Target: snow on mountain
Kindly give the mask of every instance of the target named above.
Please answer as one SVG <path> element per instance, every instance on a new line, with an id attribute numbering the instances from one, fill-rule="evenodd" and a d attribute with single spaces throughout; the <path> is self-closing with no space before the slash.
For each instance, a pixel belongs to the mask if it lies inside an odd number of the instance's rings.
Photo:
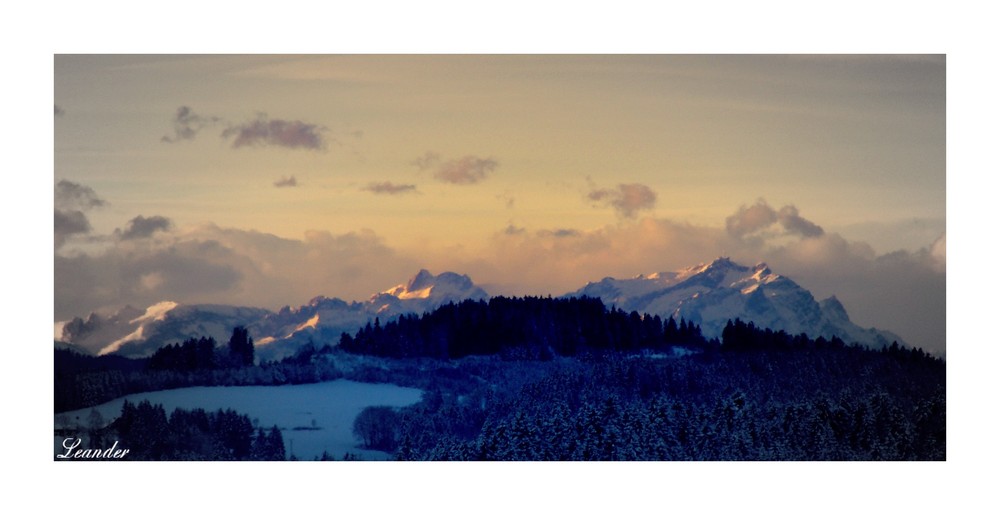
<path id="1" fill-rule="evenodd" d="M 308 304 L 295 308 L 287 306 L 275 313 L 265 309 L 219 305 L 181 305 L 174 302 L 162 302 L 141 310 L 128 306 L 110 316 L 92 314 L 85 320 L 78 318 L 56 324 L 56 339 L 77 346 L 95 354 L 116 353 L 131 357 L 147 356 L 163 345 L 181 342 L 192 337 L 212 336 L 221 344 L 227 342 L 235 326 L 241 325 L 247 327 L 256 344 L 258 356 L 262 359 L 278 359 L 292 354 L 303 345 L 337 343 L 342 332 L 352 333 L 378 317 L 385 322 L 407 313 L 423 314 L 449 302 L 457 302 L 467 299 L 488 299 L 488 294 L 467 276 L 446 272 L 436 276 L 424 269 L 409 281 L 374 295 L 367 301 L 349 303 L 337 298 L 315 297 Z"/>
<path id="2" fill-rule="evenodd" d="M 257 352 L 263 359 L 276 359 L 292 354 L 299 348 L 310 343 L 318 345 L 338 342 L 342 332 L 353 333 L 378 317 L 383 323 L 404 314 L 422 314 L 448 303 L 469 299 L 476 300 L 486 299 L 490 296 L 467 276 L 446 271 L 436 276 L 425 270 L 420 270 L 410 281 L 373 295 L 367 301 L 348 303 L 342 300 L 319 297 L 312 299 L 309 304 L 296 308 L 286 307 L 256 323 L 249 326 L 251 334 L 267 335 L 257 340 Z"/>
<path id="3" fill-rule="evenodd" d="M 184 305 L 164 301 L 143 310 L 128 306 L 111 315 L 92 314 L 85 320 L 78 318 L 56 324 L 56 340 L 95 354 L 115 353 L 131 357 L 147 356 L 163 345 L 181 342 L 192 337 L 212 336 L 220 345 L 228 341 L 234 326 L 246 326 L 255 341 L 258 358 L 269 361 L 292 355 L 305 345 L 336 344 L 343 332 L 352 333 L 378 317 L 384 323 L 404 314 L 423 314 L 449 302 L 486 299 L 490 296 L 467 276 L 446 271 L 436 276 L 422 269 L 411 280 L 373 295 L 363 303 L 319 296 L 298 307 L 285 306 L 276 312 L 257 308 L 216 305 Z M 817 302 L 809 292 L 788 278 L 775 273 L 764 263 L 748 268 L 723 257 L 711 263 L 671 272 L 660 272 L 623 279 L 605 278 L 566 295 L 598 297 L 606 304 L 630 311 L 684 319 L 699 324 L 707 337 L 718 337 L 729 319 L 739 318 L 761 326 L 796 334 L 839 338 L 876 346 L 902 340 L 890 332 L 861 328 L 851 322 L 842 304 L 834 297 Z"/>
<path id="4" fill-rule="evenodd" d="M 625 279 L 605 278 L 566 295 L 598 297 L 607 304 L 624 310 L 685 319 L 700 324 L 704 336 L 719 337 L 728 320 L 738 318 L 756 325 L 795 334 L 804 333 L 812 337 L 839 337 L 847 341 L 877 346 L 903 340 L 890 332 L 862 328 L 851 322 L 842 304 L 834 297 L 817 302 L 810 292 L 786 277 L 775 273 L 764 263 L 749 267 L 735 263 L 726 257 L 675 272 L 664 272 Z"/>
<path id="5" fill-rule="evenodd" d="M 127 305 L 115 313 L 105 316 L 95 313 L 90 314 L 86 320 L 78 317 L 68 321 L 56 323 L 56 339 L 73 344 L 95 354 L 110 343 L 119 340 L 136 331 L 137 327 L 132 321 L 144 315 L 145 311 Z"/>
<path id="6" fill-rule="evenodd" d="M 407 311 L 418 312 L 432 310 L 444 304 L 468 299 L 479 300 L 489 298 L 488 294 L 481 288 L 475 285 L 468 276 L 445 271 L 439 275 L 435 276 L 423 268 L 405 285 L 400 285 L 372 296 L 368 303 L 377 306 L 379 311 L 384 312 L 394 306 L 400 306 Z"/>
<path id="7" fill-rule="evenodd" d="M 122 346 L 129 342 L 142 340 L 145 328 L 152 322 L 157 322 L 165 320 L 167 314 L 179 305 L 175 302 L 169 301 L 165 301 L 154 305 L 146 309 L 145 313 L 129 322 L 129 326 L 137 326 L 136 330 L 104 347 L 99 351 L 99 355 L 109 354 L 118 351 Z"/>

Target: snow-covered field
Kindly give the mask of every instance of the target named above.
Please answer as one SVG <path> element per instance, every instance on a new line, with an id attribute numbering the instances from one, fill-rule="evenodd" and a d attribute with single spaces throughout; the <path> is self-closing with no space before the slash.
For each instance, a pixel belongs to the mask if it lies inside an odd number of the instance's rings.
<path id="1" fill-rule="evenodd" d="M 352 433 L 353 421 L 366 406 L 381 405 L 400 407 L 419 402 L 422 390 L 387 384 L 373 384 L 342 380 L 328 382 L 298 385 L 225 387 L 195 387 L 134 394 L 95 407 L 107 423 L 118 417 L 125 399 L 135 404 L 145 399 L 154 404 L 162 404 L 168 415 L 176 408 L 189 409 L 201 408 L 210 411 L 229 408 L 257 420 L 260 426 L 267 428 L 278 425 L 284 437 L 286 452 L 292 451 L 299 459 L 310 460 L 320 456 L 324 450 L 339 460 L 349 451 L 363 459 L 388 459 L 388 454 L 356 448 L 358 442 Z M 56 415 L 56 429 L 62 428 L 58 421 L 69 420 L 71 425 L 86 427 L 92 407 Z M 318 427 L 313 430 L 293 430 L 297 427 Z"/>

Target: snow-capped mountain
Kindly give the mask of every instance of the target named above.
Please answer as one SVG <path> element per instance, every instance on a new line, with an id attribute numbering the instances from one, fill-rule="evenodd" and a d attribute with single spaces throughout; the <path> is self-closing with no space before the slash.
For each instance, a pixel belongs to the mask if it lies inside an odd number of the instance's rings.
<path id="1" fill-rule="evenodd" d="M 368 302 L 377 307 L 377 312 L 381 313 L 399 309 L 416 312 L 432 310 L 446 303 L 469 299 L 477 300 L 489 298 L 487 292 L 474 284 L 468 276 L 449 272 L 445 272 L 436 276 L 423 269 L 405 285 L 400 285 L 372 296 Z"/>
<path id="2" fill-rule="evenodd" d="M 146 356 L 165 344 L 181 342 L 192 337 L 210 336 L 221 342 L 227 342 L 234 326 L 247 325 L 268 314 L 267 310 L 256 308 L 204 304 L 190 305 L 181 305 L 174 302 L 165 301 L 153 305 L 144 310 L 128 306 L 107 317 L 92 313 L 86 320 L 77 318 L 62 324 L 60 340 L 98 355 L 117 353 L 130 357 Z"/>
<path id="3" fill-rule="evenodd" d="M 470 299 L 477 300 L 489 298 L 487 292 L 474 284 L 468 276 L 445 271 L 436 276 L 426 270 L 422 270 L 408 282 L 373 295 L 367 301 L 349 303 L 337 298 L 316 297 L 307 304 L 298 308 L 285 307 L 248 326 L 251 334 L 267 335 L 257 339 L 258 353 L 264 359 L 275 359 L 292 354 L 299 348 L 311 342 L 317 345 L 336 343 L 343 332 L 353 333 L 366 324 L 378 318 L 384 322 L 405 314 L 422 314 L 448 303 Z"/>
<path id="4" fill-rule="evenodd" d="M 174 302 L 161 302 L 143 310 L 128 306 L 109 316 L 91 314 L 86 320 L 79 318 L 56 324 L 56 338 L 61 345 L 70 344 L 95 354 L 116 353 L 131 357 L 147 356 L 163 345 L 181 342 L 192 337 L 211 336 L 221 343 L 228 341 L 234 327 L 240 325 L 247 327 L 256 344 L 257 354 L 263 359 L 277 359 L 292 354 L 303 345 L 313 342 L 318 345 L 337 342 L 342 332 L 353 333 L 378 316 L 384 321 L 409 313 L 421 314 L 447 303 L 471 299 L 487 299 L 488 294 L 467 276 L 446 272 L 436 276 L 426 270 L 422 270 L 408 282 L 376 294 L 364 302 L 346 302 L 340 299 L 320 296 L 297 308 L 286 306 L 275 312 L 258 308 L 217 305 L 181 305 Z"/>
<path id="5" fill-rule="evenodd" d="M 436 276 L 423 269 L 409 281 L 375 294 L 362 303 L 320 296 L 297 308 L 286 306 L 276 312 L 258 308 L 200 304 L 186 305 L 162 301 L 143 310 L 128 306 L 109 316 L 91 314 L 86 320 L 79 318 L 56 324 L 57 346 L 81 349 L 94 354 L 115 353 L 131 357 L 148 356 L 161 346 L 208 335 L 221 344 L 227 342 L 234 326 L 246 326 L 255 340 L 257 356 L 267 361 L 291 355 L 308 343 L 319 345 L 338 342 L 342 332 L 352 333 L 379 317 L 383 323 L 404 314 L 423 314 L 449 302 L 488 299 L 488 294 L 468 277 L 447 271 Z M 879 346 L 903 339 L 886 331 L 862 328 L 851 322 L 842 304 L 834 297 L 817 302 L 811 293 L 788 278 L 774 273 L 763 263 L 748 268 L 723 257 L 711 263 L 672 272 L 662 272 L 625 279 L 606 278 L 565 295 L 598 297 L 607 305 L 631 311 L 685 319 L 699 324 L 705 337 L 718 337 L 728 320 L 738 318 L 760 326 L 813 337 L 839 337 L 846 341 Z"/>
<path id="6" fill-rule="evenodd" d="M 582 288 L 565 296 L 587 296 L 600 298 L 605 304 L 625 310 L 685 319 L 700 324 L 705 337 L 719 337 L 728 320 L 738 318 L 756 325 L 795 334 L 805 333 L 813 338 L 837 336 L 846 341 L 878 346 L 896 341 L 902 344 L 903 340 L 891 332 L 862 328 L 851 322 L 842 304 L 834 297 L 817 302 L 811 293 L 787 277 L 774 273 L 764 262 L 752 267 L 742 266 L 725 257 L 709 263 L 673 272 L 663 272 L 623 279 L 606 278 L 596 283 L 589 283 Z"/>

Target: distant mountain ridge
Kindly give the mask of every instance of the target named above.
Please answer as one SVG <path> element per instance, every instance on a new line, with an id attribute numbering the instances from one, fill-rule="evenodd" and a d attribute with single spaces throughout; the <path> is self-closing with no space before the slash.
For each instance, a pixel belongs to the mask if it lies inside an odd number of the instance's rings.
<path id="1" fill-rule="evenodd" d="M 227 342 L 234 326 L 246 326 L 255 340 L 258 355 L 263 359 L 278 359 L 293 353 L 302 346 L 312 342 L 318 345 L 338 341 L 341 332 L 353 332 L 377 317 L 387 320 L 403 314 L 427 312 L 449 302 L 488 298 L 486 291 L 474 284 L 468 276 L 445 272 L 435 276 L 426 270 L 421 270 L 409 281 L 374 295 L 365 302 L 347 302 L 337 298 L 315 297 L 308 304 L 295 308 L 286 305 L 277 312 L 259 308 L 203 304 L 182 305 L 167 301 L 156 304 L 143 311 L 128 305 L 110 316 L 92 314 L 86 319 L 76 318 L 57 327 L 57 339 L 62 345 L 69 344 L 96 354 L 116 353 L 131 357 L 147 356 L 163 345 L 180 342 L 192 337 L 211 336 L 221 343 Z"/>
<path id="2" fill-rule="evenodd" d="M 677 271 L 640 275 L 627 279 L 606 278 L 565 295 L 598 297 L 606 304 L 625 310 L 685 319 L 701 326 L 703 334 L 708 338 L 719 337 L 728 320 L 738 318 L 761 327 L 784 331 L 794 335 L 804 333 L 812 337 L 838 337 L 848 342 L 856 342 L 875 347 L 903 341 L 899 336 L 887 331 L 861 327 L 851 322 L 844 307 L 835 296 L 818 302 L 810 292 L 786 277 L 775 273 L 763 262 L 751 267 L 740 265 L 727 258 L 720 258 L 712 262 Z"/>
<path id="3" fill-rule="evenodd" d="M 423 314 L 450 302 L 488 299 L 490 295 L 467 276 L 447 271 L 436 275 L 422 269 L 407 282 L 375 294 L 363 303 L 319 296 L 298 307 L 285 306 L 276 312 L 259 308 L 203 304 L 181 305 L 174 302 L 160 302 L 143 310 L 128 306 L 109 316 L 91 314 L 87 319 L 77 318 L 57 325 L 58 343 L 98 354 L 115 353 L 131 357 L 147 356 L 163 345 L 180 342 L 192 337 L 210 336 L 225 344 L 235 326 L 246 326 L 255 340 L 257 355 L 262 359 L 280 359 L 311 343 L 318 345 L 338 342 L 342 332 L 353 333 L 377 317 L 386 322 L 403 314 Z M 607 306 L 685 320 L 699 324 L 705 337 L 718 337 L 729 318 L 755 322 L 756 326 L 816 337 L 838 337 L 876 347 L 902 339 L 886 331 L 862 328 L 851 322 L 842 304 L 834 297 L 817 302 L 812 294 L 786 277 L 774 273 L 763 263 L 748 268 L 723 257 L 712 262 L 672 272 L 661 272 L 624 279 L 607 278 L 565 295 L 599 297 Z"/>

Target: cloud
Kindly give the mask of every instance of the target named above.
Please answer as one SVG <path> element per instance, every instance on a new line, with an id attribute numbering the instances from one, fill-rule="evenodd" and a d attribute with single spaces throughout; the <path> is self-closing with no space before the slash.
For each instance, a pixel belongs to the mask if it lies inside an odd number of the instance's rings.
<path id="1" fill-rule="evenodd" d="M 478 183 L 486 179 L 488 175 L 495 171 L 499 165 L 498 161 L 493 158 L 482 158 L 472 155 L 468 155 L 461 158 L 444 161 L 442 156 L 438 152 L 428 151 L 423 155 L 412 160 L 410 164 L 417 167 L 421 171 L 435 169 L 434 177 L 437 181 L 460 185 L 469 185 Z M 508 206 L 512 205 L 514 199 L 507 199 Z"/>
<path id="2" fill-rule="evenodd" d="M 545 230 L 541 230 L 536 233 L 541 237 L 567 238 L 578 237 L 582 234 L 580 231 L 573 229 L 569 229 L 561 228 L 563 229 Z"/>
<path id="3" fill-rule="evenodd" d="M 233 138 L 232 148 L 267 146 L 277 146 L 293 149 L 322 150 L 326 148 L 326 141 L 323 134 L 327 130 L 325 127 L 296 120 L 270 119 L 266 114 L 262 113 L 255 119 L 245 123 L 228 127 L 222 133 L 223 138 Z"/>
<path id="4" fill-rule="evenodd" d="M 389 247 L 372 231 L 363 231 L 335 234 L 325 231 L 309 231 L 300 239 L 284 238 L 261 232 L 224 228 L 209 224 L 176 228 L 168 238 L 137 240 L 115 240 L 115 244 L 98 252 L 55 257 L 55 315 L 59 321 L 101 310 L 116 309 L 128 304 L 142 308 L 167 299 L 182 303 L 219 303 L 277 309 L 284 305 L 298 306 L 319 295 L 359 301 L 403 281 L 421 268 L 421 264 Z"/>
<path id="5" fill-rule="evenodd" d="M 294 176 L 283 177 L 272 184 L 277 188 L 288 187 L 297 187 L 298 185 L 296 178 Z"/>
<path id="6" fill-rule="evenodd" d="M 104 206 L 106 202 L 97 196 L 94 190 L 87 186 L 65 180 L 61 180 L 56 184 L 55 193 L 55 207 L 63 209 L 76 209 L 87 210 L 92 208 Z"/>
<path id="7" fill-rule="evenodd" d="M 634 218 L 638 211 L 652 209 L 655 205 L 657 196 L 648 186 L 637 183 L 619 184 L 617 189 L 606 188 L 593 190 L 588 193 L 587 198 L 597 204 L 614 208 L 620 216 L 627 218 Z"/>
<path id="8" fill-rule="evenodd" d="M 293 149 L 325 150 L 327 146 L 326 127 L 297 120 L 270 119 L 266 113 L 259 113 L 255 119 L 239 124 L 230 123 L 219 117 L 198 115 L 189 106 L 179 106 L 173 118 L 173 135 L 164 135 L 160 140 L 169 143 L 195 139 L 200 132 L 206 127 L 219 124 L 227 124 L 220 136 L 225 139 L 232 139 L 231 147 L 235 149 L 246 147 L 277 146 Z M 347 134 L 356 139 L 363 137 L 363 132 L 358 129 Z"/>
<path id="9" fill-rule="evenodd" d="M 787 205 L 780 209 L 777 215 L 778 221 L 789 233 L 798 234 L 804 237 L 811 238 L 824 235 L 824 230 L 819 226 L 799 216 L 798 210 L 795 206 Z"/>
<path id="10" fill-rule="evenodd" d="M 86 234 L 91 231 L 91 225 L 84 211 L 103 206 L 107 203 L 96 195 L 93 189 L 87 186 L 61 179 L 56 185 L 54 195 L 54 243 L 55 249 L 60 249 L 73 235 Z"/>
<path id="11" fill-rule="evenodd" d="M 361 189 L 364 191 L 368 191 L 377 194 L 386 194 L 393 195 L 416 192 L 416 185 L 412 184 L 395 184 L 388 181 L 378 183 L 371 183 Z"/>
<path id="12" fill-rule="evenodd" d="M 54 264 L 55 294 L 55 314 L 60 319 L 68 319 L 78 315 L 84 317 L 94 311 L 108 309 L 116 310 L 127 304 L 143 307 L 165 300 L 186 300 L 225 301 L 245 306 L 241 288 L 249 269 L 246 259 L 217 241 L 187 241 L 173 242 L 168 245 L 135 245 L 128 240 L 97 255 L 81 253 L 71 256 L 56 255 Z"/>
<path id="13" fill-rule="evenodd" d="M 735 237 L 740 238 L 745 235 L 753 233 L 770 226 L 777 221 L 777 213 L 761 198 L 757 203 L 749 207 L 743 205 L 732 215 L 726 218 L 725 223 L 726 229 L 729 234 Z"/>
<path id="14" fill-rule="evenodd" d="M 139 215 L 129 221 L 124 231 L 115 230 L 121 240 L 130 240 L 148 238 L 153 235 L 156 231 L 167 231 L 172 225 L 171 221 L 165 217 L 155 215 L 147 218 Z"/>
<path id="15" fill-rule="evenodd" d="M 929 255 L 936 268 L 943 273 L 946 268 L 946 233 L 942 233 L 940 237 L 932 243 L 929 249 Z"/>
<path id="16" fill-rule="evenodd" d="M 424 155 L 412 160 L 410 163 L 422 171 L 432 168 L 441 162 L 441 155 L 435 152 L 427 151 Z"/>
<path id="17" fill-rule="evenodd" d="M 504 229 L 503 234 L 508 235 L 516 235 L 523 234 L 526 230 L 526 228 L 516 226 L 511 223 Z"/>
<path id="18" fill-rule="evenodd" d="M 469 155 L 458 159 L 450 160 L 441 164 L 433 176 L 440 181 L 460 185 L 468 185 L 477 183 L 483 180 L 498 167 L 498 162 L 491 158 L 481 158 Z"/>
<path id="19" fill-rule="evenodd" d="M 67 211 L 56 209 L 54 212 L 54 223 L 55 249 L 61 248 L 71 236 L 78 234 L 85 234 L 90 232 L 91 228 L 89 221 L 84 213 L 77 210 Z"/>
<path id="20" fill-rule="evenodd" d="M 824 235 L 825 231 L 818 225 L 800 216 L 797 208 L 793 205 L 787 205 L 776 211 L 764 199 L 760 199 L 752 206 L 741 205 L 734 214 L 726 218 L 725 224 L 727 232 L 735 238 L 743 238 L 749 236 L 755 236 L 760 241 L 770 236 L 787 235 L 795 235 L 807 238 L 814 238 Z M 775 231 L 778 225 L 784 231 Z M 772 234 L 765 234 L 768 230 L 772 230 Z"/>
<path id="21" fill-rule="evenodd" d="M 847 241 L 839 235 L 827 233 L 822 236 L 802 239 L 772 250 L 766 258 L 775 270 L 792 278 L 811 291 L 818 298 L 835 295 L 843 302 L 852 320 L 863 327 L 876 327 L 893 331 L 910 343 L 931 351 L 944 352 L 946 339 L 946 273 L 933 256 L 934 244 L 914 252 L 902 250 L 879 255 L 864 243 Z"/>
<path id="22" fill-rule="evenodd" d="M 216 117 L 205 117 L 195 114 L 193 110 L 188 106 L 180 106 L 175 113 L 173 121 L 173 128 L 174 134 L 171 136 L 165 135 L 161 138 L 161 142 L 174 143 L 187 140 L 193 140 L 201 130 L 207 126 L 221 122 L 221 119 Z"/>
<path id="23" fill-rule="evenodd" d="M 59 117 L 60 117 L 65 115 L 65 110 L 59 106 L 58 105 L 54 105 L 54 116 Z"/>

